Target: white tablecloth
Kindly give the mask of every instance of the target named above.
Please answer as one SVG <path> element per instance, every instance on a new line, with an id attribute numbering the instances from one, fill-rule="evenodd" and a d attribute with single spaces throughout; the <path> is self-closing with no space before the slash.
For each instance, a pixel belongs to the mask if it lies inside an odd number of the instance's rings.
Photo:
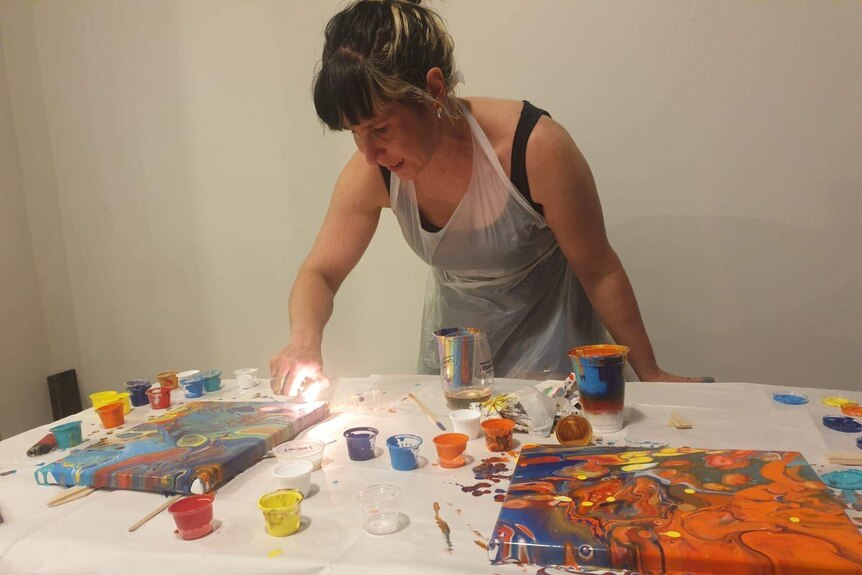
<path id="1" fill-rule="evenodd" d="M 313 473 L 314 493 L 302 503 L 303 528 L 286 539 L 268 536 L 256 502 L 261 495 L 276 488 L 270 473 L 277 460 L 266 458 L 219 489 L 214 501 L 216 531 L 197 541 L 180 541 L 169 513 L 164 512 L 131 534 L 127 528 L 164 501 L 163 495 L 142 492 L 100 490 L 79 500 L 51 509 L 44 503 L 61 493 L 61 487 L 36 485 L 33 474 L 37 464 L 62 458 L 63 451 L 28 459 L 26 450 L 56 424 L 46 425 L 0 442 L 0 512 L 6 521 L 0 525 L 0 573 L 123 574 L 163 572 L 220 574 L 249 573 L 350 574 L 493 573 L 536 573 L 537 567 L 492 566 L 478 542 L 490 536 L 500 507 L 491 494 L 475 497 L 460 487 L 477 484 L 471 468 L 493 454 L 485 449 L 483 438 L 471 441 L 466 452 L 474 461 L 459 470 L 439 468 L 431 439 L 440 432 L 412 401 L 401 401 L 409 390 L 425 402 L 452 431 L 437 377 L 425 376 L 376 376 L 334 381 L 333 416 L 299 435 L 332 442 L 326 449 L 323 468 Z M 824 465 L 823 454 L 828 450 L 856 451 L 855 436 L 826 429 L 820 423 L 822 415 L 841 415 L 837 409 L 820 404 L 819 397 L 837 392 L 862 403 L 862 393 L 795 388 L 811 398 L 809 405 L 790 407 L 773 402 L 772 393 L 783 388 L 741 383 L 690 384 L 628 383 L 626 426 L 621 432 L 603 437 L 603 444 L 690 446 L 694 447 L 801 451 L 819 473 L 837 468 Z M 376 483 L 394 484 L 405 492 L 401 511 L 409 521 L 398 532 L 381 537 L 364 533 L 355 499 L 358 489 Z M 385 448 L 385 437 L 408 432 L 423 436 L 420 469 L 407 472 L 392 470 Z M 378 427 L 378 456 L 367 462 L 349 461 L 341 431 L 358 424 Z M 343 399 L 354 393 L 379 388 L 379 413 L 361 412 Z M 204 398 L 242 401 L 270 393 L 262 385 L 242 394 L 229 379 L 222 391 Z M 93 442 L 105 434 L 91 409 L 66 420 L 84 419 L 84 437 Z M 693 421 L 694 429 L 678 430 L 666 425 L 673 410 Z M 452 531 L 450 551 L 435 520 L 434 503 Z M 534 382 L 498 379 L 496 392 L 511 391 Z M 149 407 L 135 408 L 126 421 L 143 422 L 152 413 Z M 556 443 L 555 439 L 517 435 L 519 442 Z M 505 490 L 507 481 L 495 486 Z"/>

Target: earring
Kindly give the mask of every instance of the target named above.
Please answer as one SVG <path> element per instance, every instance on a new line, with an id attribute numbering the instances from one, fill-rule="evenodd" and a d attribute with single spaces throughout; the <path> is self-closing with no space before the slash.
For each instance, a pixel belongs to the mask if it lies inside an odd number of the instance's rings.
<path id="1" fill-rule="evenodd" d="M 436 115 L 438 119 L 442 119 L 443 115 L 442 107 L 438 107 L 436 113 Z"/>

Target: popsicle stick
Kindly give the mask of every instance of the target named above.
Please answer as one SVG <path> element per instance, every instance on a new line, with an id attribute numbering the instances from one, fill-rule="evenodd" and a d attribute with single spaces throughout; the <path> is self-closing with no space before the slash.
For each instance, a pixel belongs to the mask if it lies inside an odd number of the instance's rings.
<path id="1" fill-rule="evenodd" d="M 845 451 L 829 451 L 825 453 L 824 457 L 828 463 L 852 466 L 862 465 L 862 454 L 857 454 Z"/>
<path id="2" fill-rule="evenodd" d="M 84 497 L 95 491 L 95 488 L 84 486 L 70 487 L 60 495 L 48 501 L 47 504 L 50 507 L 58 506 Z"/>
<path id="3" fill-rule="evenodd" d="M 669 425 L 677 429 L 690 429 L 694 426 L 691 421 L 679 414 L 675 412 L 670 414 Z"/>
<path id="4" fill-rule="evenodd" d="M 441 431 L 446 431 L 446 428 L 436 417 L 416 396 L 411 393 L 408 393 L 407 396 L 415 402 L 423 413 L 427 415 L 437 426 Z"/>
<path id="5" fill-rule="evenodd" d="M 183 495 L 175 495 L 164 502 L 154 510 L 142 518 L 128 529 L 129 533 L 134 531 L 169 507 L 174 502 L 183 497 Z"/>

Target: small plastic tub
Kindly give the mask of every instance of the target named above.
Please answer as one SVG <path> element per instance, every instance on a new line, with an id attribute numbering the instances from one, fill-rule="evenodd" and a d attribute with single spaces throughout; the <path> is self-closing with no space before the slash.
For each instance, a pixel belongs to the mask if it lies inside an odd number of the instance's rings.
<path id="1" fill-rule="evenodd" d="M 82 434 L 81 421 L 72 421 L 49 429 L 56 439 L 58 449 L 67 449 L 79 445 L 83 440 Z"/>
<path id="2" fill-rule="evenodd" d="M 117 399 L 122 403 L 123 407 L 123 411 L 124 415 L 128 415 L 131 411 L 132 405 L 131 407 L 130 394 L 127 390 L 126 392 L 121 392 L 117 393 Z"/>
<path id="3" fill-rule="evenodd" d="M 462 454 L 465 450 L 468 442 L 470 438 L 466 434 L 458 433 L 445 433 L 436 436 L 432 439 L 437 451 L 440 467 L 451 469 L 462 467 L 466 461 Z"/>
<path id="4" fill-rule="evenodd" d="M 156 374 L 157 379 L 161 387 L 175 389 L 177 389 L 179 385 L 178 380 L 178 370 L 166 370 Z"/>
<path id="5" fill-rule="evenodd" d="M 171 404 L 171 394 L 172 388 L 167 387 L 159 387 L 157 388 L 151 388 L 146 391 L 146 393 L 149 399 L 152 409 L 167 409 Z"/>
<path id="6" fill-rule="evenodd" d="M 364 461 L 374 458 L 375 452 L 374 446 L 378 430 L 372 427 L 357 427 L 346 430 L 343 434 L 347 444 L 349 459 L 356 461 Z"/>
<path id="7" fill-rule="evenodd" d="M 126 388 L 130 395 L 130 401 L 132 406 L 138 407 L 146 405 L 150 402 L 149 401 L 146 394 L 146 390 L 152 386 L 151 382 L 147 380 L 131 380 L 125 384 Z"/>
<path id="8" fill-rule="evenodd" d="M 221 377 L 222 373 L 221 370 L 211 370 L 200 374 L 204 379 L 204 389 L 206 393 L 210 393 L 218 391 L 221 389 Z"/>
<path id="9" fill-rule="evenodd" d="M 320 441 L 312 439 L 300 439 L 284 443 L 274 448 L 274 454 L 280 462 L 286 463 L 294 461 L 307 461 L 313 464 L 313 470 L 317 470 L 321 468 L 325 444 Z"/>
<path id="10" fill-rule="evenodd" d="M 299 530 L 301 518 L 301 503 L 303 496 L 300 491 L 293 489 L 287 489 L 271 492 L 261 497 L 257 503 L 264 516 L 266 530 L 271 536 L 282 537 L 290 535 Z"/>
<path id="11" fill-rule="evenodd" d="M 256 384 L 256 375 L 259 369 L 255 368 L 244 368 L 233 371 L 237 380 L 239 388 L 244 390 L 253 388 Z"/>
<path id="12" fill-rule="evenodd" d="M 109 429 L 117 427 L 123 424 L 125 420 L 123 410 L 123 403 L 119 401 L 99 407 L 95 410 L 99 417 L 104 428 Z"/>
<path id="13" fill-rule="evenodd" d="M 304 497 L 308 497 L 311 484 L 311 476 L 313 469 L 313 465 L 307 461 L 293 461 L 286 463 L 280 463 L 274 468 L 272 472 L 277 484 L 280 489 L 294 489 L 300 491 Z"/>
<path id="14" fill-rule="evenodd" d="M 494 452 L 499 452 L 511 450 L 513 445 L 512 433 L 515 425 L 513 421 L 509 419 L 491 419 L 481 422 L 481 427 L 485 434 L 487 449 Z"/>
<path id="15" fill-rule="evenodd" d="M 89 395 L 93 408 L 96 409 L 104 405 L 118 401 L 118 391 L 109 390 L 107 391 L 102 391 L 93 393 Z"/>
<path id="16" fill-rule="evenodd" d="M 200 374 L 183 380 L 181 384 L 185 392 L 185 398 L 198 398 L 204 396 L 204 391 L 205 379 L 202 374 Z"/>
<path id="17" fill-rule="evenodd" d="M 416 452 L 423 442 L 422 438 L 418 436 L 410 434 L 398 434 L 388 438 L 386 442 L 389 451 L 391 464 L 394 470 L 407 471 L 418 468 L 418 462 Z"/>
<path id="18" fill-rule="evenodd" d="M 213 528 L 212 522 L 213 518 L 213 502 L 214 496 L 210 494 L 204 494 L 185 497 L 171 504 L 168 509 L 174 520 L 181 538 L 185 540 L 191 540 L 200 538 L 212 532 Z"/>

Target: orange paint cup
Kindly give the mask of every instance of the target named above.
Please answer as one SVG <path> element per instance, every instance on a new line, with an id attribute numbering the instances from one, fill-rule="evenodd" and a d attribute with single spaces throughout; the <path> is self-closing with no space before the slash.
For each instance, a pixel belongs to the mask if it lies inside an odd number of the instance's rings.
<path id="1" fill-rule="evenodd" d="M 465 465 L 465 460 L 462 454 L 466 448 L 467 443 L 470 439 L 467 435 L 459 433 L 444 433 L 433 438 L 433 442 L 437 450 L 440 466 L 446 468 L 457 468 Z"/>
<path id="2" fill-rule="evenodd" d="M 508 419 L 490 419 L 482 422 L 481 426 L 485 434 L 487 450 L 497 452 L 501 452 L 511 450 L 513 442 L 512 437 L 513 430 L 515 425 L 513 421 Z"/>
<path id="3" fill-rule="evenodd" d="M 157 373 L 156 376 L 162 388 L 178 389 L 179 385 L 177 376 L 178 370 L 168 370 Z"/>
<path id="4" fill-rule="evenodd" d="M 109 429 L 117 427 L 124 423 L 123 403 L 119 401 L 101 406 L 95 410 L 99 417 L 104 428 Z"/>

